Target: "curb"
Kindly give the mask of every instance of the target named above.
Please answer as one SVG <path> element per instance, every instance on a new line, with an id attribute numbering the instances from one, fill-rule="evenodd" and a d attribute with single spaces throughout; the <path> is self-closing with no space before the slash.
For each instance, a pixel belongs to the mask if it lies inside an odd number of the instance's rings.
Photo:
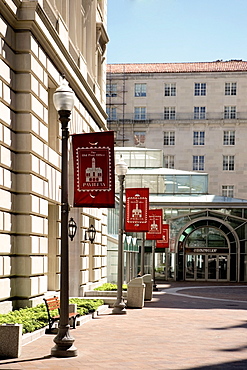
<path id="1" fill-rule="evenodd" d="M 31 333 L 27 333 L 22 335 L 22 346 L 24 346 L 38 339 L 44 335 L 45 335 L 45 331 L 47 327 L 48 329 L 48 324 L 47 326 L 35 331 Z M 101 305 L 103 306 L 99 306 L 97 310 L 94 312 L 87 315 L 81 316 L 77 319 L 77 326 L 80 326 L 88 322 L 99 315 L 105 312 L 109 307 L 108 305 Z"/>

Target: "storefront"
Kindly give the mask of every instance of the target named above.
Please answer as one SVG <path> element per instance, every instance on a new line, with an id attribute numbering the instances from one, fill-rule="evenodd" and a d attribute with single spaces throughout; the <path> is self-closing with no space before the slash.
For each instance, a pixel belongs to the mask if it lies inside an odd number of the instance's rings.
<path id="1" fill-rule="evenodd" d="M 222 210 L 222 212 L 207 209 L 203 211 L 190 214 L 169 221 L 173 230 L 172 235 L 180 224 L 175 240 L 175 256 L 176 254 L 175 276 L 177 280 L 202 281 L 213 281 L 217 282 L 222 281 L 247 281 L 247 274 L 245 264 L 247 257 L 247 251 L 246 247 L 247 241 L 247 219 L 231 215 L 235 210 Z"/>

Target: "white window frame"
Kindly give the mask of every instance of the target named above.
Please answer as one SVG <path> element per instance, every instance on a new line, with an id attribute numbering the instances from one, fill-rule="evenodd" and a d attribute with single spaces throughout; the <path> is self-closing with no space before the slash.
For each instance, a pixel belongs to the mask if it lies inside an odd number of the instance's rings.
<path id="1" fill-rule="evenodd" d="M 194 131 L 193 134 L 193 145 L 205 145 L 205 131 Z"/>
<path id="2" fill-rule="evenodd" d="M 175 145 L 175 131 L 165 131 L 164 134 L 164 145 L 167 146 L 171 146 Z"/>
<path id="3" fill-rule="evenodd" d="M 135 107 L 134 110 L 134 120 L 146 120 L 146 107 Z"/>
<path id="4" fill-rule="evenodd" d="M 234 155 L 223 155 L 223 171 L 234 171 L 235 167 L 235 159 Z"/>
<path id="5" fill-rule="evenodd" d="M 109 97 L 117 97 L 117 83 L 109 83 L 111 84 L 106 84 L 106 96 Z"/>
<path id="6" fill-rule="evenodd" d="M 117 108 L 115 107 L 106 107 L 106 112 L 108 116 L 108 120 L 117 120 Z"/>
<path id="7" fill-rule="evenodd" d="M 164 96 L 176 96 L 176 83 L 165 83 L 164 92 Z"/>
<path id="8" fill-rule="evenodd" d="M 175 169 L 174 168 L 174 159 L 175 159 L 174 155 L 165 155 L 164 158 L 164 164 L 165 168 Z"/>
<path id="9" fill-rule="evenodd" d="M 235 82 L 226 82 L 225 85 L 225 95 L 229 96 L 230 95 L 237 95 L 237 83 Z"/>
<path id="10" fill-rule="evenodd" d="M 175 120 L 176 116 L 176 112 L 175 107 L 164 107 L 164 120 Z"/>
<path id="11" fill-rule="evenodd" d="M 194 88 L 194 95 L 197 96 L 206 96 L 206 83 L 195 83 Z"/>
<path id="12" fill-rule="evenodd" d="M 135 97 L 145 97 L 146 95 L 146 83 L 136 83 L 135 86 Z"/>
<path id="13" fill-rule="evenodd" d="M 194 107 L 194 119 L 206 119 L 206 107 Z"/>
<path id="14" fill-rule="evenodd" d="M 144 131 L 134 131 L 134 145 L 137 146 L 141 146 L 145 144 L 146 136 L 146 132 Z"/>
<path id="15" fill-rule="evenodd" d="M 236 106 L 225 106 L 224 109 L 224 119 L 236 119 Z"/>
<path id="16" fill-rule="evenodd" d="M 198 171 L 204 171 L 205 165 L 205 156 L 203 155 L 198 155 L 194 156 L 193 154 L 193 170 Z"/>
<path id="17" fill-rule="evenodd" d="M 233 198 L 234 196 L 234 185 L 222 185 L 222 196 L 227 197 Z"/>
<path id="18" fill-rule="evenodd" d="M 223 132 L 223 145 L 225 145 L 234 146 L 235 144 L 235 130 L 228 130 Z"/>

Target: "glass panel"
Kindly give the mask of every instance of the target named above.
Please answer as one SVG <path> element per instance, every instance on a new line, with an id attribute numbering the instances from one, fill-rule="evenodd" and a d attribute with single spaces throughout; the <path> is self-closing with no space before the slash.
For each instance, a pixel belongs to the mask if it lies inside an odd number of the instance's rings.
<path id="1" fill-rule="evenodd" d="M 219 258 L 219 280 L 226 280 L 227 278 L 227 270 L 228 256 L 226 255 L 221 256 L 217 257 Z"/>
<path id="2" fill-rule="evenodd" d="M 191 192 L 190 185 L 190 175 L 186 176 L 176 176 L 177 184 L 177 188 L 176 193 L 189 193 Z"/>
<path id="3" fill-rule="evenodd" d="M 208 189 L 208 176 L 206 175 L 200 175 L 202 176 L 196 175 L 192 175 L 191 178 L 191 193 L 195 194 L 200 193 L 198 194 L 207 193 Z"/>
<path id="4" fill-rule="evenodd" d="M 205 260 L 206 256 L 204 255 L 197 255 L 196 258 L 196 264 L 197 274 L 196 278 L 199 279 L 205 279 Z"/>
<path id="5" fill-rule="evenodd" d="M 159 150 L 155 151 L 151 151 L 151 150 L 146 152 L 146 167 L 153 168 L 162 167 L 163 165 L 163 152 Z"/>
<path id="6" fill-rule="evenodd" d="M 217 258 L 216 255 L 208 255 L 208 277 L 209 281 L 211 279 L 215 280 L 216 278 L 216 262 Z"/>
<path id="7" fill-rule="evenodd" d="M 186 255 L 186 279 L 194 279 L 195 275 L 194 273 L 195 259 L 195 255 Z"/>
<path id="8" fill-rule="evenodd" d="M 128 188 L 141 188 L 142 186 L 142 178 L 141 176 L 129 175 L 125 177 L 125 187 Z M 119 191 L 119 182 L 117 178 L 116 179 L 115 183 L 116 189 L 117 194 Z"/>

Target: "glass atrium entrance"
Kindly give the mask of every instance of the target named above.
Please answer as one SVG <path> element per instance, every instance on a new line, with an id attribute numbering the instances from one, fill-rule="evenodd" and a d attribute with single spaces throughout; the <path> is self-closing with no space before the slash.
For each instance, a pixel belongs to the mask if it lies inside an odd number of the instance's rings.
<path id="1" fill-rule="evenodd" d="M 247 256 L 247 219 L 232 214 L 238 212 L 229 210 L 224 213 L 217 211 L 208 209 L 206 210 L 193 213 L 171 219 L 170 224 L 172 237 L 174 234 L 176 262 L 174 266 L 175 270 L 175 278 L 178 280 L 199 281 L 224 282 L 230 282 L 247 281 L 247 270 L 246 266 Z"/>
<path id="2" fill-rule="evenodd" d="M 185 270 L 185 280 L 220 281 L 229 281 L 229 255 L 203 254 L 188 254 L 186 255 Z"/>
<path id="3" fill-rule="evenodd" d="M 186 239 L 185 244 L 185 280 L 221 281 L 229 281 L 229 262 L 230 258 L 229 253 L 229 246 L 226 237 L 217 229 L 208 227 L 205 227 L 194 230 Z"/>

